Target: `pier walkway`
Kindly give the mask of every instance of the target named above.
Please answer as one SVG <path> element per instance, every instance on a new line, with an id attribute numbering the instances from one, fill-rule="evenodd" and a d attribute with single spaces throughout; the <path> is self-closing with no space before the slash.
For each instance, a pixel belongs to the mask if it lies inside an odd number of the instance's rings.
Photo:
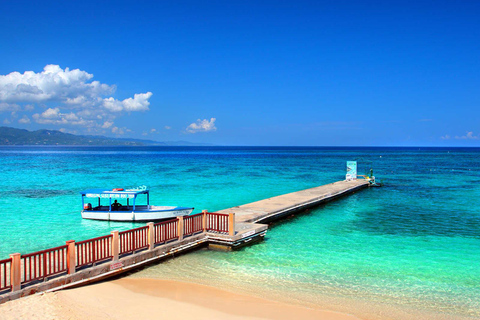
<path id="1" fill-rule="evenodd" d="M 278 196 L 255 202 L 222 210 L 217 213 L 235 213 L 235 221 L 238 223 L 246 222 L 261 223 L 267 223 L 279 219 L 283 217 L 318 205 L 334 199 L 345 194 L 351 193 L 357 190 L 368 186 L 369 182 L 362 180 L 341 181 L 313 188 Z"/>
<path id="2" fill-rule="evenodd" d="M 212 213 L 205 210 L 201 213 L 156 223 L 148 223 L 146 226 L 124 231 L 114 231 L 109 235 L 77 242 L 72 240 L 67 241 L 65 245 L 27 254 L 13 253 L 9 259 L 0 260 L 0 303 L 38 292 L 43 292 L 87 284 L 120 274 L 198 248 L 207 246 L 214 249 L 232 250 L 262 240 L 268 229 L 268 223 L 346 195 L 367 187 L 370 183 L 365 180 L 338 181 L 337 182 L 313 188 L 274 197 Z"/>
<path id="3" fill-rule="evenodd" d="M 262 239 L 268 227 L 267 223 L 282 219 L 287 216 L 304 211 L 307 209 L 314 207 L 369 186 L 369 182 L 361 178 L 360 180 L 340 181 L 333 183 L 299 191 L 278 196 L 255 202 L 217 211 L 220 214 L 233 214 L 234 218 L 233 225 L 235 232 L 235 236 L 217 236 L 215 241 L 209 244 L 210 248 L 229 250 L 238 248 L 251 243 Z"/>

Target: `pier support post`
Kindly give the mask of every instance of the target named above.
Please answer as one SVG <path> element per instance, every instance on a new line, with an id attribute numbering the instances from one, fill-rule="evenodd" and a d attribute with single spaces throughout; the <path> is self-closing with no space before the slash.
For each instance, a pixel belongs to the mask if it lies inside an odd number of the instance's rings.
<path id="1" fill-rule="evenodd" d="M 178 219 L 178 240 L 183 240 L 184 234 L 184 220 L 183 216 L 179 216 Z"/>
<path id="2" fill-rule="evenodd" d="M 75 241 L 73 240 L 68 240 L 70 241 L 66 241 L 67 247 L 67 272 L 68 274 L 72 274 L 75 273 L 76 262 Z"/>
<path id="3" fill-rule="evenodd" d="M 229 213 L 229 234 L 230 236 L 234 236 L 235 234 L 235 213 Z"/>
<path id="4" fill-rule="evenodd" d="M 149 222 L 148 224 L 147 222 L 148 230 L 148 240 L 149 250 L 153 250 L 154 248 L 154 224 L 153 222 Z"/>
<path id="5" fill-rule="evenodd" d="M 11 261 L 10 272 L 10 282 L 12 290 L 13 293 L 13 291 L 17 291 L 21 289 L 21 254 L 19 253 L 13 253 L 15 254 L 10 254 Z"/>
<path id="6" fill-rule="evenodd" d="M 112 236 L 112 244 L 111 242 L 112 247 L 112 251 L 113 261 L 117 261 L 119 259 L 120 243 L 119 235 L 119 231 L 116 230 L 111 232 Z"/>
<path id="7" fill-rule="evenodd" d="M 203 218 L 202 222 L 203 226 L 203 232 L 206 232 L 207 230 L 207 216 L 208 210 L 202 210 L 203 215 L 202 219 Z"/>

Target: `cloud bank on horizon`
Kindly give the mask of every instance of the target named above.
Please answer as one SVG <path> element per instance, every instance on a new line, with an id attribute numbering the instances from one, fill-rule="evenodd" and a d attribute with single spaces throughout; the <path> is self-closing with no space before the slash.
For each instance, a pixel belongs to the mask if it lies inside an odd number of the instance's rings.
<path id="1" fill-rule="evenodd" d="M 462 136 L 455 136 L 454 139 L 459 140 L 479 140 L 480 138 L 478 135 L 474 135 L 474 134 L 471 130 L 464 135 Z M 442 140 L 449 140 L 453 138 L 448 134 L 441 137 Z"/>
<path id="2" fill-rule="evenodd" d="M 76 127 L 80 132 L 97 133 L 110 132 L 117 135 L 121 135 L 132 131 L 125 127 L 117 127 L 114 120 L 128 113 L 149 111 L 150 101 L 153 92 L 137 93 L 132 97 L 121 100 L 116 99 L 112 96 L 116 90 L 116 86 L 93 81 L 91 81 L 94 75 L 79 69 L 62 68 L 58 65 L 50 64 L 45 66 L 42 72 L 36 73 L 32 71 L 18 72 L 12 72 L 6 75 L 0 75 L 0 113 L 8 113 L 10 117 L 4 118 L 3 124 L 8 124 L 16 122 L 23 125 L 27 125 L 33 122 L 39 124 L 59 127 L 60 131 L 77 133 Z M 186 128 L 186 133 L 191 133 L 216 131 L 215 118 L 209 120 L 205 119 L 191 124 Z M 158 129 L 152 128 L 143 135 L 158 133 Z M 171 126 L 165 126 L 165 130 L 170 130 Z"/>
<path id="3" fill-rule="evenodd" d="M 77 69 L 71 70 L 67 68 L 63 69 L 57 65 L 50 64 L 45 66 L 42 72 L 26 71 L 22 74 L 16 71 L 6 75 L 0 75 L 0 112 L 10 112 L 11 117 L 4 120 L 4 124 L 9 124 L 19 117 L 18 123 L 25 124 L 31 123 L 32 120 L 39 124 L 53 125 L 67 127 L 81 127 L 88 132 L 101 132 L 107 129 L 116 134 L 121 134 L 129 130 L 125 128 L 119 128 L 114 125 L 115 119 L 126 113 L 148 111 L 152 92 L 141 93 L 135 94 L 133 98 L 118 100 L 111 96 L 116 90 L 116 86 L 101 83 L 97 81 L 91 81 L 93 74 Z M 31 114 L 31 118 L 26 114 L 20 115 L 27 112 Z"/>

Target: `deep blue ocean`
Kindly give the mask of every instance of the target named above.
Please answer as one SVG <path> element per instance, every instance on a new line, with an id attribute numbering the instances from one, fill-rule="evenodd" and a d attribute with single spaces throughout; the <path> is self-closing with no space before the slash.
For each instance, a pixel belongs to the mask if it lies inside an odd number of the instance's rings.
<path id="1" fill-rule="evenodd" d="M 194 206 L 194 214 L 204 209 L 214 211 L 345 179 L 347 160 L 358 160 L 359 174 L 365 174 L 372 167 L 376 178 L 384 181 L 385 187 L 366 189 L 271 226 L 264 242 L 230 253 L 201 250 L 146 269 L 131 276 L 164 278 L 197 282 L 288 301 L 343 311 L 351 311 L 363 317 L 383 319 L 449 319 L 480 319 L 480 148 L 366 148 L 258 147 L 0 147 L 0 183 L 1 197 L 0 260 L 15 252 L 26 253 L 64 244 L 66 240 L 81 240 L 108 234 L 112 230 L 125 230 L 142 224 L 89 221 L 81 219 L 81 191 L 85 189 L 146 186 L 150 188 L 150 204 Z"/>

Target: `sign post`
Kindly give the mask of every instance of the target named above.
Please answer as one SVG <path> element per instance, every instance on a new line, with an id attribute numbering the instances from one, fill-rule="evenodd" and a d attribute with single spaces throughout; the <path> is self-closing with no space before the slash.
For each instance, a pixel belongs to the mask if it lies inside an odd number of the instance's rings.
<path id="1" fill-rule="evenodd" d="M 352 180 L 356 180 L 357 178 L 357 162 L 355 161 L 347 161 L 347 168 L 346 179 L 347 181 Z"/>

